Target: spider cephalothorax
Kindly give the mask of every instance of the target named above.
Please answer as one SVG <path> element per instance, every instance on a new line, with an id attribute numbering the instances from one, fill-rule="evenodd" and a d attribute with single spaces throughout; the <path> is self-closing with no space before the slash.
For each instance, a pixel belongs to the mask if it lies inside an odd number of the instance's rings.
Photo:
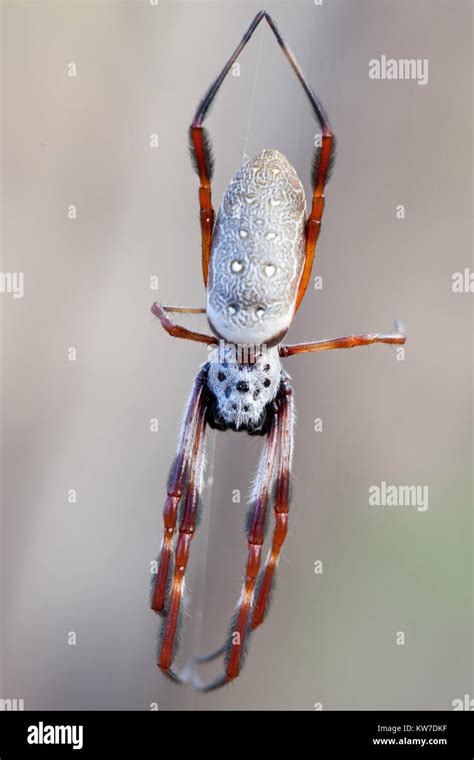
<path id="1" fill-rule="evenodd" d="M 230 429 L 237 430 L 245 430 L 251 434 L 263 434 L 267 432 L 271 411 L 271 405 L 277 394 L 282 380 L 282 368 L 277 348 L 260 350 L 251 362 L 239 363 L 238 346 L 231 344 L 220 344 L 207 366 L 207 385 L 210 392 L 210 401 L 207 419 L 210 426 L 222 430 Z"/>
<path id="2" fill-rule="evenodd" d="M 403 345 L 406 336 L 399 329 L 390 334 L 367 334 L 293 345 L 281 344 L 308 286 L 325 203 L 324 192 L 334 158 L 335 139 L 322 105 L 311 89 L 269 13 L 260 10 L 226 65 L 200 103 L 190 129 L 191 156 L 200 181 L 199 196 L 202 244 L 202 270 L 207 293 L 207 309 L 153 305 L 152 309 L 169 335 L 216 346 L 208 362 L 200 368 L 187 407 L 176 456 L 169 479 L 164 513 L 164 534 L 152 596 L 152 608 L 164 617 L 158 662 L 162 671 L 176 682 L 191 681 L 198 690 L 207 691 L 222 686 L 239 675 L 250 633 L 263 622 L 268 608 L 282 545 L 287 535 L 294 418 L 293 392 L 279 359 L 302 353 L 382 343 Z M 192 666 L 179 673 L 174 666 L 179 625 L 183 610 L 184 580 L 191 542 L 197 526 L 204 479 L 206 427 L 222 430 L 243 430 L 263 437 L 263 446 L 251 495 L 246 530 L 248 552 L 242 590 L 225 644 L 211 654 L 195 658 Z M 255 159 L 247 160 L 232 179 L 220 206 L 215 225 L 211 194 L 213 163 L 209 138 L 202 124 L 224 79 L 246 43 L 264 17 L 268 23 L 308 97 L 321 132 L 312 163 L 312 207 L 307 219 L 303 187 L 290 162 L 276 150 L 264 150 Z M 214 335 L 201 334 L 173 323 L 168 314 L 172 312 L 206 313 Z M 223 673 L 208 684 L 203 684 L 194 672 L 194 666 L 224 655 Z M 262 553 L 269 509 L 274 511 L 274 528 L 266 561 L 262 567 Z"/>

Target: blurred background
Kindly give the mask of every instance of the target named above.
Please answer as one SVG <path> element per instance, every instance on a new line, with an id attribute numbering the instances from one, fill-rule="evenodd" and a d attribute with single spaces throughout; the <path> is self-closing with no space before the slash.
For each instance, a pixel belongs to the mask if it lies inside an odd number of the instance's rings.
<path id="1" fill-rule="evenodd" d="M 24 699 L 25 709 L 243 710 L 451 709 L 452 700 L 473 694 L 472 663 L 472 294 L 452 292 L 452 275 L 472 266 L 472 6 L 470 2 L 332 0 L 297 2 L 37 2 L 3 2 L 2 55 L 2 272 L 24 272 L 24 298 L 2 292 L 1 698 Z M 150 566 L 160 547 L 166 477 L 174 454 L 184 404 L 206 348 L 168 337 L 149 313 L 151 302 L 204 306 L 196 178 L 187 154 L 187 130 L 197 104 L 261 6 L 271 12 L 328 112 L 338 139 L 338 152 L 313 273 L 322 277 L 322 289 L 310 288 L 288 336 L 291 342 L 390 329 L 395 318 L 404 320 L 408 336 L 404 358 L 387 346 L 300 356 L 285 361 L 295 389 L 297 412 L 293 505 L 272 608 L 264 625 L 254 634 L 242 677 L 225 689 L 206 696 L 169 683 L 155 667 L 159 619 L 149 609 Z M 246 155 L 278 147 L 296 168 L 309 195 L 310 162 L 316 126 L 305 96 L 266 24 L 261 24 L 239 60 L 240 74 L 228 77 L 208 121 L 216 156 L 214 205 Z M 244 530 L 245 498 L 262 442 L 242 434 L 211 434 L 204 516 L 192 546 L 187 585 L 191 595 L 179 663 L 221 644 L 240 590 L 246 555 Z M 429 59 L 429 83 L 368 79 L 369 60 L 382 57 Z M 429 508 L 369 506 L 368 489 L 381 483 L 429 486 Z M 185 324 L 203 330 L 206 320 L 191 315 Z M 209 665 L 203 679 L 218 672 Z"/>

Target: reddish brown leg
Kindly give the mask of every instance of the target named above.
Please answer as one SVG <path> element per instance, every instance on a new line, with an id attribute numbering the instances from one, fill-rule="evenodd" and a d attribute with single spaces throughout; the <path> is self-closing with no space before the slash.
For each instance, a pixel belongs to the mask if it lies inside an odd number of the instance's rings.
<path id="1" fill-rule="evenodd" d="M 209 262 L 210 258 L 212 238 L 212 233 L 215 213 L 212 204 L 211 190 L 212 166 L 212 159 L 210 153 L 210 145 L 208 141 L 207 134 L 203 129 L 202 125 L 195 120 L 190 129 L 190 138 L 200 182 L 199 193 L 202 257 L 202 268 L 204 284 L 207 286 Z"/>
<path id="2" fill-rule="evenodd" d="M 196 676 L 193 680 L 194 687 L 201 691 L 209 691 L 224 685 L 238 676 L 243 660 L 249 627 L 249 619 L 253 600 L 254 590 L 261 562 L 261 553 L 265 536 L 266 516 L 272 481 L 278 436 L 278 416 L 275 411 L 272 424 L 266 438 L 255 485 L 255 497 L 247 530 L 248 554 L 243 586 L 227 644 L 210 654 L 195 658 L 194 663 L 207 662 L 226 652 L 225 672 L 209 684 L 202 684 Z"/>
<path id="3" fill-rule="evenodd" d="M 278 428 L 277 415 L 275 414 L 272 426 L 267 436 L 261 471 L 258 476 L 258 481 L 260 489 L 254 505 L 248 535 L 248 554 L 244 582 L 236 616 L 236 622 L 233 627 L 231 645 L 226 664 L 226 681 L 230 681 L 239 675 L 245 644 L 245 640 L 249 624 L 249 616 L 253 599 L 254 590 L 260 567 L 262 549 L 265 536 L 266 516 L 274 466 Z"/>
<path id="4" fill-rule="evenodd" d="M 176 313 L 199 314 L 206 314 L 206 308 L 194 307 L 167 306 L 166 306 L 161 307 L 166 313 Z"/>
<path id="5" fill-rule="evenodd" d="M 317 242 L 321 227 L 321 222 L 324 210 L 325 200 L 324 188 L 330 175 L 331 168 L 334 158 L 334 150 L 335 138 L 321 107 L 321 117 L 317 116 L 322 126 L 322 146 L 317 156 L 317 163 L 313 174 L 314 182 L 313 198 L 311 211 L 307 221 L 306 232 L 305 262 L 296 300 L 295 311 L 299 308 L 308 286 L 311 275 Z"/>
<path id="6" fill-rule="evenodd" d="M 190 148 L 195 168 L 200 180 L 199 195 L 201 231 L 202 247 L 202 268 L 204 283 L 207 287 L 209 262 L 210 261 L 214 215 L 211 196 L 211 182 L 213 171 L 213 161 L 212 150 L 209 136 L 203 125 L 207 113 L 225 77 L 243 48 L 264 16 L 264 12 L 259 12 L 239 44 L 217 78 L 212 84 L 199 104 L 189 131 L 190 137 Z"/>
<path id="7" fill-rule="evenodd" d="M 169 604 L 165 612 L 166 616 L 164 622 L 163 634 L 161 639 L 158 665 L 167 675 L 176 680 L 181 680 L 171 667 L 174 656 L 183 592 L 185 573 L 189 556 L 190 544 L 195 532 L 202 488 L 204 463 L 204 446 L 206 422 L 206 405 L 199 405 L 191 460 L 189 468 L 189 476 L 182 514 L 180 519 L 179 532 L 175 551 L 173 576 L 170 593 Z"/>
<path id="8" fill-rule="evenodd" d="M 218 344 L 218 341 L 216 337 L 196 332 L 175 324 L 167 315 L 166 307 L 163 307 L 157 303 L 154 303 L 151 308 L 152 313 L 160 320 L 162 326 L 170 336 L 208 344 Z M 170 310 L 175 310 L 172 306 Z"/>
<path id="9" fill-rule="evenodd" d="M 176 528 L 178 506 L 182 498 L 189 475 L 190 462 L 195 456 L 199 440 L 196 433 L 197 420 L 203 405 L 203 396 L 207 375 L 206 371 L 202 369 L 196 378 L 191 396 L 189 400 L 180 438 L 176 458 L 171 471 L 168 483 L 167 496 L 163 513 L 164 532 L 159 565 L 155 583 L 151 606 L 157 613 L 163 612 L 166 599 L 173 540 Z"/>
<path id="10" fill-rule="evenodd" d="M 347 336 L 338 338 L 331 340 L 324 340 L 315 342 L 290 345 L 284 345 L 279 348 L 279 356 L 286 357 L 306 352 L 312 352 L 343 348 L 350 348 L 358 346 L 364 346 L 376 343 L 402 345 L 406 342 L 406 337 L 396 323 L 394 332 L 389 334 L 371 334 L 355 336 Z"/>
<path id="11" fill-rule="evenodd" d="M 274 509 L 275 517 L 275 524 L 271 549 L 263 572 L 258 584 L 257 596 L 253 610 L 252 621 L 252 629 L 261 624 L 268 609 L 269 601 L 282 544 L 286 538 L 288 523 L 290 474 L 293 444 L 293 396 L 291 388 L 287 385 L 284 391 L 279 420 L 278 467 L 276 480 Z"/>

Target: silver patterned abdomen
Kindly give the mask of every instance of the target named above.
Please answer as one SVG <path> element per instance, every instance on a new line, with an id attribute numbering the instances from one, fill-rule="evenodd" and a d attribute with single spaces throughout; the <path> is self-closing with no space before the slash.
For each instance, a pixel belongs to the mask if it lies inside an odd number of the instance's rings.
<path id="1" fill-rule="evenodd" d="M 290 325 L 294 313 L 295 301 L 304 263 L 305 247 L 306 204 L 303 186 L 294 169 L 283 154 L 275 150 L 264 150 L 259 156 L 246 162 L 233 177 L 219 206 L 213 236 L 207 293 L 207 313 L 210 324 L 218 336 L 234 344 L 274 345 L 282 340 Z"/>

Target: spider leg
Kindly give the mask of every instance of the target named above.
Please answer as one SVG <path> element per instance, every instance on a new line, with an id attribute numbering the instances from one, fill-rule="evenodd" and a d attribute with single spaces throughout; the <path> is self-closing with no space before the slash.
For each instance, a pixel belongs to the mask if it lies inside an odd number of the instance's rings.
<path id="1" fill-rule="evenodd" d="M 275 469 L 275 461 L 279 439 L 279 411 L 275 411 L 271 425 L 266 438 L 255 483 L 253 505 L 248 517 L 247 532 L 248 553 L 243 586 L 227 641 L 223 646 L 211 653 L 194 658 L 194 665 L 209 662 L 225 653 L 225 672 L 206 685 L 194 674 L 193 685 L 197 690 L 207 692 L 223 686 L 238 676 L 243 665 L 250 628 L 250 623 L 255 587 L 260 567 L 263 544 L 265 536 L 267 511 Z"/>
<path id="2" fill-rule="evenodd" d="M 174 559 L 174 571 L 169 594 L 169 601 L 166 605 L 165 615 L 159 649 L 158 665 L 163 672 L 175 680 L 182 680 L 171 667 L 176 652 L 177 636 L 180 619 L 181 605 L 183 594 L 185 573 L 189 556 L 190 544 L 195 532 L 199 515 L 200 503 L 200 495 L 202 490 L 204 469 L 205 451 L 205 437 L 207 405 L 202 403 L 198 405 L 197 416 L 187 487 L 179 523 L 179 533 L 176 545 Z"/>
<path id="3" fill-rule="evenodd" d="M 364 346 L 376 343 L 403 345 L 407 339 L 399 322 L 394 324 L 394 332 L 387 334 L 370 334 L 355 336 L 346 336 L 330 340 L 323 340 L 315 342 L 281 346 L 278 354 L 282 357 L 287 357 L 306 352 L 312 352 L 343 348 L 350 348 L 360 346 Z"/>
<path id="4" fill-rule="evenodd" d="M 264 12 L 260 11 L 256 16 L 241 41 L 215 81 L 211 85 L 200 102 L 189 130 L 191 157 L 200 182 L 199 193 L 202 251 L 202 269 L 204 283 L 207 287 L 209 261 L 211 254 L 212 233 L 214 220 L 214 210 L 211 197 L 211 181 L 213 173 L 214 163 L 210 139 L 207 131 L 203 126 L 204 119 L 225 77 L 243 48 L 264 16 Z"/>
<path id="5" fill-rule="evenodd" d="M 160 307 L 166 312 L 171 313 L 183 313 L 202 314 L 206 314 L 206 309 L 198 307 L 191 307 L 169 306 L 164 306 Z"/>
<path id="6" fill-rule="evenodd" d="M 274 507 L 275 523 L 271 548 L 263 571 L 258 579 L 256 595 L 256 600 L 254 604 L 251 625 L 253 630 L 262 623 L 269 607 L 270 597 L 274 582 L 274 578 L 280 555 L 281 548 L 287 534 L 290 493 L 290 476 L 293 446 L 293 427 L 294 423 L 293 392 L 289 384 L 285 383 L 281 402 L 279 424 L 278 461 L 275 486 Z"/>
<path id="7" fill-rule="evenodd" d="M 189 477 L 190 460 L 195 457 L 199 441 L 196 433 L 197 421 L 204 402 L 203 396 L 207 375 L 207 368 L 202 368 L 196 378 L 186 411 L 178 446 L 177 455 L 171 469 L 167 491 L 167 496 L 163 512 L 164 532 L 158 570 L 152 596 L 151 606 L 153 610 L 159 613 L 163 612 L 166 598 L 173 541 L 176 527 L 178 507 L 186 488 Z"/>
<path id="8" fill-rule="evenodd" d="M 218 344 L 217 337 L 195 332 L 176 324 L 167 316 L 166 307 L 163 307 L 157 303 L 154 303 L 151 308 L 153 314 L 158 317 L 162 326 L 170 336 L 208 344 Z M 176 309 L 171 307 L 170 311 L 175 311 Z"/>
<path id="9" fill-rule="evenodd" d="M 205 664 L 210 662 L 225 654 L 227 648 L 227 644 L 226 642 L 218 648 L 208 653 L 202 655 L 198 655 L 192 658 L 192 662 L 196 665 L 201 664 Z"/>

